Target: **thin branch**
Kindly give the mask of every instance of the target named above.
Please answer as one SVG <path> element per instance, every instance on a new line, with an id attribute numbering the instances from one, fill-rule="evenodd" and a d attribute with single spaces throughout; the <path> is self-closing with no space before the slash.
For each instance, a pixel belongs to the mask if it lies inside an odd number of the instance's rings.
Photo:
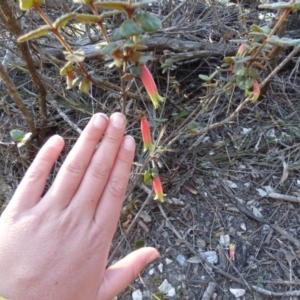
<path id="1" fill-rule="evenodd" d="M 36 134 L 36 129 L 33 118 L 29 112 L 29 111 L 23 102 L 19 93 L 15 85 L 8 74 L 7 73 L 1 62 L 0 63 L 0 77 L 7 88 L 10 95 L 14 101 L 17 106 L 20 110 L 25 118 L 26 121 L 30 131 L 34 137 Z M 30 153 L 32 149 L 31 144 L 31 143 L 28 143 L 28 149 Z"/>
<path id="2" fill-rule="evenodd" d="M 42 118 L 42 124 L 40 132 L 39 143 L 42 143 L 45 136 L 44 128 L 46 127 L 47 123 L 47 115 L 46 94 L 46 90 L 40 77 L 37 71 L 28 46 L 28 43 L 18 44 L 19 49 L 26 64 L 27 68 L 29 72 L 34 86 L 37 91 L 39 96 L 40 110 Z M 6 29 L 13 35 L 17 37 L 21 36 L 23 33 L 18 19 L 13 15 L 12 10 L 8 4 L 6 0 L 0 0 L 0 18 L 5 25 Z M 34 137 L 36 132 L 34 133 L 32 132 Z"/>
<path id="3" fill-rule="evenodd" d="M 263 88 L 271 79 L 273 77 L 291 60 L 300 50 L 300 45 L 298 45 L 298 46 L 294 48 L 292 52 L 274 69 L 265 79 L 261 84 L 260 87 L 262 90 Z"/>

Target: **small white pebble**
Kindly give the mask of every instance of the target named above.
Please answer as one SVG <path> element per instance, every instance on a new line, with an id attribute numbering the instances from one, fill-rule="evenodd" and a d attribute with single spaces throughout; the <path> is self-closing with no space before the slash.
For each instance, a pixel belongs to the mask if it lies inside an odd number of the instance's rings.
<path id="1" fill-rule="evenodd" d="M 159 269 L 160 273 L 163 273 L 163 265 L 161 262 L 158 266 L 158 271 Z"/>
<path id="2" fill-rule="evenodd" d="M 150 269 L 148 273 L 149 275 L 153 275 L 155 273 L 155 269 L 153 268 L 151 269 Z"/>
<path id="3" fill-rule="evenodd" d="M 166 265 L 172 264 L 170 263 L 174 262 L 170 259 L 167 258 L 165 259 Z"/>
<path id="4" fill-rule="evenodd" d="M 142 300 L 143 298 L 143 296 L 141 290 L 137 290 L 133 292 L 132 295 L 132 300 Z"/>

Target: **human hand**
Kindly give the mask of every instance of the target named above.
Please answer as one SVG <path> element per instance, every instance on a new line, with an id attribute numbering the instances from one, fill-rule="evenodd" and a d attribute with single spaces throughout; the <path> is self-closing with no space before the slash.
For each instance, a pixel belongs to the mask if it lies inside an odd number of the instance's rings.
<path id="1" fill-rule="evenodd" d="M 106 269 L 108 255 L 113 235 L 115 231 L 127 185 L 134 155 L 135 145 L 134 139 L 129 136 L 123 137 L 126 124 L 125 116 L 115 112 L 109 120 L 103 113 L 94 115 L 66 159 L 53 184 L 41 199 L 48 174 L 63 148 L 64 144 L 63 139 L 58 136 L 51 137 L 37 155 L 0 219 L 0 295 L 6 298 L 16 300 L 33 300 L 37 299 L 74 300 L 110 300 L 124 289 L 141 271 L 146 265 L 159 256 L 155 248 L 143 248 L 130 254 L 114 265 Z M 97 146 L 102 137 L 101 143 Z"/>

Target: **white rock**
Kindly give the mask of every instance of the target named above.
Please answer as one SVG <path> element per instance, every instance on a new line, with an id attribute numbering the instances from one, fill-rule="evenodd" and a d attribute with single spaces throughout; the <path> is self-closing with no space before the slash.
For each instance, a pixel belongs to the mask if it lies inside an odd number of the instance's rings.
<path id="1" fill-rule="evenodd" d="M 274 192 L 274 189 L 270 186 L 263 186 L 267 193 L 268 192 L 269 193 Z"/>
<path id="2" fill-rule="evenodd" d="M 245 223 L 241 223 L 240 226 L 241 229 L 245 231 L 246 231 L 246 227 Z"/>
<path id="3" fill-rule="evenodd" d="M 133 292 L 132 295 L 132 300 L 142 300 L 143 298 L 143 296 L 141 290 L 137 290 Z"/>
<path id="4" fill-rule="evenodd" d="M 241 132 L 242 134 L 246 134 L 252 130 L 252 128 L 242 128 Z"/>
<path id="5" fill-rule="evenodd" d="M 259 188 L 257 189 L 256 189 L 260 196 L 260 197 L 264 197 L 267 196 L 268 193 L 264 190 Z"/>
<path id="6" fill-rule="evenodd" d="M 219 243 L 222 247 L 226 248 L 229 247 L 230 241 L 230 237 L 227 233 L 227 235 L 221 235 L 219 239 Z"/>
<path id="7" fill-rule="evenodd" d="M 174 262 L 170 259 L 167 258 L 165 259 L 166 265 L 172 264 L 170 263 Z"/>
<path id="8" fill-rule="evenodd" d="M 237 184 L 229 180 L 223 180 L 223 181 L 228 187 L 233 188 L 237 188 L 238 187 Z"/>
<path id="9" fill-rule="evenodd" d="M 207 262 L 215 264 L 218 263 L 218 256 L 216 251 L 205 251 L 207 252 L 203 252 L 202 254 L 204 258 Z"/>
<path id="10" fill-rule="evenodd" d="M 161 262 L 158 266 L 158 271 L 159 269 L 160 273 L 163 273 L 163 265 Z"/>
<path id="11" fill-rule="evenodd" d="M 145 223 L 147 223 L 151 222 L 152 219 L 151 218 L 149 214 L 148 214 L 145 210 L 141 212 L 140 217 Z"/>
<path id="12" fill-rule="evenodd" d="M 245 289 L 229 288 L 231 289 L 229 289 L 232 294 L 237 298 L 238 298 L 244 295 L 245 293 Z"/>
<path id="13" fill-rule="evenodd" d="M 148 273 L 149 275 L 153 275 L 155 273 L 155 269 L 153 268 L 151 269 L 150 269 Z"/>
<path id="14" fill-rule="evenodd" d="M 257 217 L 261 217 L 262 219 L 263 216 L 258 209 L 254 206 L 252 208 L 253 214 Z"/>
<path id="15" fill-rule="evenodd" d="M 166 278 L 158 288 L 160 292 L 161 291 L 164 295 L 171 297 L 175 296 L 176 294 L 175 288 L 167 281 L 167 280 Z"/>

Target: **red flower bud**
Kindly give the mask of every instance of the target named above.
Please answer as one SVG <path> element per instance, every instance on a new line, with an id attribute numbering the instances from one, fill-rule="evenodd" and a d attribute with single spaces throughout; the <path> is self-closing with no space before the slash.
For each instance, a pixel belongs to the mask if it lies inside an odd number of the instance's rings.
<path id="1" fill-rule="evenodd" d="M 163 191 L 162 184 L 160 178 L 158 176 L 154 176 L 152 181 L 153 183 L 153 187 L 156 195 L 154 199 L 154 200 L 158 200 L 160 202 L 164 202 L 164 197 L 167 195 L 163 193 Z"/>
<path id="2" fill-rule="evenodd" d="M 145 115 L 143 114 L 142 113 L 140 117 L 141 123 L 141 129 L 144 146 L 143 151 L 147 151 L 148 150 L 150 151 L 154 149 L 154 145 L 152 143 L 151 135 L 150 131 L 150 127 L 147 119 Z"/>
<path id="3" fill-rule="evenodd" d="M 140 77 L 144 85 L 147 92 L 153 103 L 156 110 L 160 105 L 159 101 L 160 102 L 163 102 L 165 99 L 159 95 L 155 82 L 151 73 L 148 68 L 144 65 L 140 67 L 141 74 Z"/>

